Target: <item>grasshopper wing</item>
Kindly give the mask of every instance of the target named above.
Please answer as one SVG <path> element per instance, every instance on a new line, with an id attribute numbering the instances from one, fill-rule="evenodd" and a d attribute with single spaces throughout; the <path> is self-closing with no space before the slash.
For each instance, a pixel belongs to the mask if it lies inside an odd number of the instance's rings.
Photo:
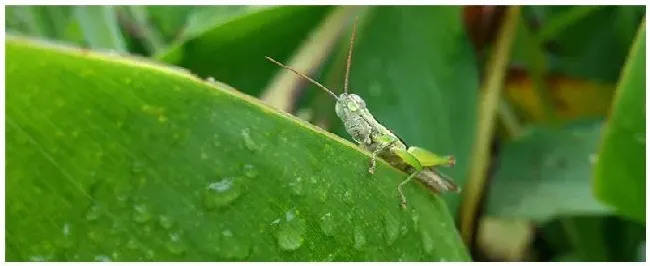
<path id="1" fill-rule="evenodd" d="M 405 150 L 395 150 L 394 152 L 402 159 L 404 163 L 413 168 L 417 170 L 422 170 L 423 166 L 422 165 L 419 161 L 418 158 L 413 155 L 407 151 Z"/>
<path id="2" fill-rule="evenodd" d="M 426 167 L 418 174 L 417 179 L 419 180 L 437 193 L 452 192 L 460 192 L 460 187 L 450 178 L 436 170 L 432 167 Z"/>
<path id="3" fill-rule="evenodd" d="M 412 146 L 408 148 L 408 152 L 415 157 L 419 161 L 421 165 L 425 167 L 434 166 L 438 166 L 442 165 L 447 166 L 451 166 L 455 164 L 454 156 L 440 156 L 433 153 L 425 149 L 416 146 Z"/>

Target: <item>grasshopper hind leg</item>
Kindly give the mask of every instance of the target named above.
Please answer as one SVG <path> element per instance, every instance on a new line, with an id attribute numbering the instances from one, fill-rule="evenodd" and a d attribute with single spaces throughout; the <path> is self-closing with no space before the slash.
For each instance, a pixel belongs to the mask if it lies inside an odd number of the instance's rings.
<path id="1" fill-rule="evenodd" d="M 406 209 L 407 207 L 407 201 L 405 196 L 402 190 L 402 187 L 408 183 L 419 174 L 420 171 L 414 171 L 410 176 L 399 184 L 397 189 L 401 200 L 401 205 L 403 209 Z"/>

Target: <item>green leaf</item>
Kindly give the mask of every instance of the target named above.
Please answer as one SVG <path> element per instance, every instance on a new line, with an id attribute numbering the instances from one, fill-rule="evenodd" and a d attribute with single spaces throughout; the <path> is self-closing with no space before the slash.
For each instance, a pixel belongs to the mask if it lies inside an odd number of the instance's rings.
<path id="1" fill-rule="evenodd" d="M 44 7 L 32 6 L 9 6 L 6 10 L 6 16 L 5 20 L 9 28 L 28 35 L 54 39 L 56 36 L 56 29 L 50 19 L 50 11 Z"/>
<path id="2" fill-rule="evenodd" d="M 460 7 L 372 7 L 360 22 L 355 44 L 350 75 L 350 91 L 361 96 L 376 119 L 402 138 L 408 145 L 422 147 L 440 155 L 455 155 L 456 165 L 452 168 L 444 168 L 440 170 L 462 185 L 469 170 L 471 146 L 473 142 L 477 102 L 478 76 L 476 64 L 469 41 L 462 24 Z M 345 68 L 345 60 L 342 64 L 336 64 L 330 71 L 331 75 L 337 75 L 342 78 L 335 83 L 325 85 L 341 90 Z M 455 214 L 460 198 L 457 194 L 446 194 L 444 197 Z M 333 132 L 350 139 L 338 118 L 334 118 L 338 126 Z M 346 53 L 340 54 L 347 57 L 347 44 L 345 44 Z"/>
<path id="3" fill-rule="evenodd" d="M 588 7 L 560 6 L 531 6 L 526 8 L 543 15 L 530 24 L 541 24 L 551 27 L 551 29 L 541 28 L 539 33 L 551 38 L 547 44 L 549 52 L 549 69 L 553 72 L 566 74 L 573 77 L 577 77 L 608 84 L 616 81 L 625 60 L 626 55 L 634 39 L 625 36 L 625 32 L 630 30 L 634 31 L 645 13 L 643 5 L 632 7 L 637 12 L 622 13 L 617 11 L 621 7 L 611 6 L 603 7 L 590 11 Z M 626 17 L 634 22 L 621 24 L 621 17 Z M 569 18 L 576 14 L 581 17 Z"/>
<path id="4" fill-rule="evenodd" d="M 518 139 L 503 145 L 496 172 L 491 183 L 487 205 L 487 213 L 495 216 L 527 218 L 542 221 L 561 215 L 607 214 L 611 211 L 593 197 L 590 187 L 593 163 L 596 158 L 597 147 L 602 126 L 601 122 L 595 123 L 588 122 L 565 126 L 563 129 L 556 129 L 540 127 L 532 127 Z"/>
<path id="5" fill-rule="evenodd" d="M 554 220 L 548 223 L 538 225 L 540 235 L 545 241 L 550 249 L 556 252 L 561 253 L 572 252 L 575 261 L 635 261 L 638 256 L 638 248 L 640 243 L 645 240 L 645 227 L 637 222 L 623 219 L 619 216 L 609 215 L 604 216 L 600 215 L 592 215 L 588 216 L 569 216 Z"/>
<path id="6" fill-rule="evenodd" d="M 192 14 L 203 8 L 207 8 L 204 6 L 164 6 L 160 5 L 158 6 L 146 6 L 146 7 L 151 19 L 152 26 L 158 29 L 168 43 L 179 40 L 179 38 L 184 28 Z"/>
<path id="7" fill-rule="evenodd" d="M 255 8 L 256 7 L 238 6 L 218 6 L 216 7 L 206 7 L 195 11 L 188 17 L 187 22 L 183 30 L 183 38 L 192 37 L 196 36 L 205 31 L 217 25 L 223 24 L 229 20 L 242 15 Z"/>
<path id="8" fill-rule="evenodd" d="M 309 30 L 316 26 L 331 8 L 327 7 L 309 7 L 287 6 L 281 7 L 266 8 L 256 11 L 251 11 L 244 14 L 227 20 L 204 32 L 200 35 L 186 40 L 157 57 L 163 61 L 183 67 L 204 78 L 211 76 L 232 86 L 250 95 L 258 95 L 267 84 L 274 73 L 278 70 L 277 66 L 264 59 L 265 55 L 282 62 L 298 47 L 307 36 Z"/>
<path id="9" fill-rule="evenodd" d="M 84 37 L 88 46 L 93 49 L 107 49 L 123 52 L 128 50 L 118 22 L 115 7 L 111 6 L 78 6 L 74 8 L 74 14 L 83 32 Z"/>
<path id="10" fill-rule="evenodd" d="M 253 98 L 175 70 L 139 60 L 43 45 L 9 37 L 6 43 L 7 64 L 6 122 L 6 230 L 7 260 L 114 261 L 348 261 L 467 261 L 469 257 L 444 202 L 422 186 L 409 186 L 406 190 L 411 210 L 401 210 L 396 188 L 406 175 L 380 162 L 374 176 L 367 174 L 369 154 L 360 151 L 352 144 L 288 115 L 266 107 Z"/>
<path id="11" fill-rule="evenodd" d="M 630 52 L 618 86 L 611 114 L 605 131 L 596 169 L 596 173 L 594 185 L 594 191 L 597 197 L 605 203 L 614 207 L 619 213 L 645 223 L 646 196 L 645 191 L 646 178 L 645 167 L 645 126 L 645 111 L 646 107 L 645 98 L 646 87 L 645 66 L 646 59 L 645 42 L 646 35 L 644 22 L 640 26 L 636 41 Z"/>
<path id="12" fill-rule="evenodd" d="M 140 40 L 149 54 L 153 54 L 159 51 L 164 47 L 165 43 L 159 31 L 151 25 L 150 21 L 151 19 L 150 15 L 145 7 L 141 6 L 129 6 L 124 8 L 125 15 L 128 19 L 131 26 L 137 29 Z"/>

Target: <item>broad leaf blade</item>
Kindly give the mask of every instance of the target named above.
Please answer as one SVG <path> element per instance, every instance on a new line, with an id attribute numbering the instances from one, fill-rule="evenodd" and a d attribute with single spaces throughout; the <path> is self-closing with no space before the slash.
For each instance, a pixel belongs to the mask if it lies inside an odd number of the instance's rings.
<path id="1" fill-rule="evenodd" d="M 613 109 L 609 118 L 596 168 L 596 175 L 594 185 L 595 195 L 604 202 L 614 207 L 622 214 L 640 221 L 645 222 L 645 186 L 646 182 L 645 167 L 645 108 L 646 74 L 645 63 L 645 42 L 646 36 L 645 23 L 641 24 L 635 44 L 630 52 L 627 62 L 619 83 Z"/>
<path id="2" fill-rule="evenodd" d="M 381 162 L 374 177 L 367 174 L 368 154 L 360 151 L 351 144 L 287 115 L 263 106 L 251 98 L 197 79 L 190 75 L 142 62 L 79 51 L 55 48 L 12 38 L 6 42 L 7 62 L 6 238 L 8 260 L 113 261 L 298 261 L 349 260 L 466 261 L 468 256 L 443 201 L 421 186 L 411 186 L 406 191 L 411 209 L 407 211 L 400 209 L 396 188 L 405 175 Z"/>
<path id="3" fill-rule="evenodd" d="M 611 210 L 596 200 L 592 194 L 590 188 L 593 164 L 596 158 L 597 147 L 603 123 L 590 123 L 570 125 L 563 129 L 556 129 L 540 127 L 532 128 L 521 138 L 505 144 L 500 154 L 497 171 L 491 183 L 487 209 L 487 213 L 501 217 L 509 217 L 524 218 L 543 221 L 564 215 L 609 214 Z"/>

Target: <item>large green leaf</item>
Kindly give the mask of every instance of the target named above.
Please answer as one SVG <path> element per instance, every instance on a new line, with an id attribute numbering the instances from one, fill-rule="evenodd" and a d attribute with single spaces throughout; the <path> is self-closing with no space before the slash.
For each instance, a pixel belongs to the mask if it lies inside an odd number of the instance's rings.
<path id="1" fill-rule="evenodd" d="M 476 113 L 478 85 L 478 74 L 475 61 L 468 38 L 462 25 L 460 7 L 372 7 L 359 23 L 359 28 L 355 44 L 350 77 L 351 92 L 358 94 L 365 99 L 368 107 L 378 120 L 402 138 L 410 145 L 423 147 L 439 154 L 453 154 L 456 158 L 457 164 L 452 168 L 441 170 L 462 185 L 469 169 L 470 148 L 473 143 Z M 340 77 L 336 83 L 328 85 L 341 90 L 345 68 L 345 60 L 337 60 L 342 64 L 333 65 L 330 75 Z M 448 194 L 444 196 L 451 210 L 456 211 L 460 197 L 456 194 Z M 341 136 L 349 137 L 342 127 L 342 123 L 336 119 L 338 126 L 335 132 Z M 347 56 L 347 38 L 344 46 L 345 52 L 340 56 Z"/>
<path id="2" fill-rule="evenodd" d="M 531 219 L 543 221 L 557 216 L 569 215 L 604 214 L 611 212 L 608 208 L 595 199 L 591 191 L 591 180 L 593 163 L 595 162 L 602 123 L 587 122 L 568 126 L 562 129 L 536 127 L 531 129 L 518 139 L 505 144 L 501 152 L 496 172 L 491 183 L 487 207 L 487 213 L 502 217 L 514 217 Z"/>
<path id="3" fill-rule="evenodd" d="M 35 260 L 204 261 L 234 260 L 275 261 L 369 260 L 374 261 L 465 261 L 469 258 L 443 200 L 422 186 L 412 185 L 407 188 L 410 210 L 400 209 L 396 188 L 406 175 L 381 162 L 374 177 L 367 173 L 369 156 L 350 143 L 289 116 L 264 106 L 252 98 L 175 70 L 144 62 L 39 44 L 10 37 L 6 43 L 7 64 L 6 121 L 6 254 L 9 261 Z"/>
<path id="4" fill-rule="evenodd" d="M 646 73 L 645 64 L 646 60 L 645 41 L 646 36 L 645 23 L 641 24 L 635 44 L 631 50 L 626 65 L 619 82 L 612 112 L 609 118 L 605 132 L 596 168 L 596 175 L 594 185 L 594 189 L 598 198 L 617 209 L 620 213 L 640 221 L 645 222 L 646 197 L 645 192 L 646 177 L 645 168 L 645 126 L 645 111 Z"/>
<path id="5" fill-rule="evenodd" d="M 173 47 L 157 57 L 163 61 L 184 67 L 202 77 L 211 76 L 218 80 L 223 81 L 250 95 L 258 95 L 267 84 L 273 73 L 277 70 L 277 66 L 266 61 L 263 56 L 269 56 L 281 61 L 287 58 L 300 45 L 310 31 L 329 11 L 330 7 L 310 7 L 289 6 L 283 7 L 266 8 L 255 11 L 249 11 L 239 16 L 231 17 L 215 25 L 210 29 Z"/>

